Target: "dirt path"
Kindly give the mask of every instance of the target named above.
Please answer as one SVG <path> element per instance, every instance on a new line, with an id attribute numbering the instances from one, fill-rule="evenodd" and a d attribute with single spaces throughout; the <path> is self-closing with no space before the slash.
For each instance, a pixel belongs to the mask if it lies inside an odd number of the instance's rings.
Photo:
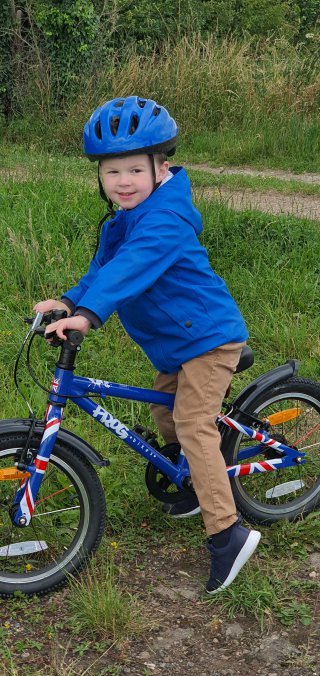
<path id="1" fill-rule="evenodd" d="M 314 598 L 314 620 L 307 627 L 298 621 L 288 628 L 266 613 L 263 630 L 258 620 L 241 613 L 231 618 L 214 604 L 203 601 L 203 583 L 207 574 L 205 552 L 152 544 L 148 553 L 137 556 L 136 560 L 122 565 L 122 585 L 138 599 L 146 614 L 147 624 L 142 635 L 126 640 L 116 647 L 111 639 L 98 642 L 87 640 L 81 633 L 75 635 L 68 623 L 65 611 L 69 593 L 69 589 L 38 600 L 42 610 L 35 606 L 31 622 L 30 607 L 21 608 L 15 616 L 7 602 L 3 602 L 0 615 L 3 627 L 9 626 L 8 643 L 14 659 L 15 671 L 0 672 L 20 676 L 25 675 L 26 661 L 32 660 L 32 666 L 28 674 L 59 676 L 112 676 L 249 676 L 319 676 L 319 648 L 316 603 Z M 319 563 L 320 555 L 316 554 L 301 565 L 301 580 L 305 580 Z M 26 646 L 24 652 L 18 649 L 24 638 Z M 36 651 L 31 645 L 42 647 Z"/>
<path id="2" fill-rule="evenodd" d="M 256 209 L 263 212 L 278 215 L 285 214 L 313 220 L 320 220 L 320 195 L 311 196 L 300 193 L 286 195 L 275 190 L 255 191 L 246 188 L 236 190 L 222 186 L 211 188 L 194 188 L 195 197 L 215 198 L 227 203 L 230 208 L 240 211 L 248 209 Z M 307 184 L 320 184 L 320 174 L 311 173 L 295 174 L 286 171 L 276 170 L 256 170 L 249 167 L 214 168 L 204 164 L 185 164 L 186 169 L 202 170 L 215 175 L 239 175 L 255 177 L 271 177 L 285 181 L 294 180 L 303 182 Z"/>
<path id="3" fill-rule="evenodd" d="M 275 178 L 281 180 L 288 181 L 292 180 L 304 182 L 310 184 L 320 184 L 320 174 L 316 173 L 309 173 L 305 172 L 301 174 L 297 174 L 289 171 L 273 169 L 264 169 L 260 170 L 249 167 L 211 167 L 206 164 L 199 164 L 185 163 L 184 167 L 196 170 L 206 171 L 215 175 L 241 175 L 255 177 L 262 177 Z"/>
<path id="4" fill-rule="evenodd" d="M 196 187 L 193 191 L 196 198 L 219 199 L 225 203 L 231 208 L 238 211 L 242 211 L 248 209 L 255 209 L 267 213 L 277 215 L 291 215 L 312 220 L 320 220 L 320 196 L 312 196 L 299 193 L 287 195 L 276 191 L 269 191 L 261 192 L 248 189 L 234 190 L 222 186 L 218 188 L 204 188 Z"/>

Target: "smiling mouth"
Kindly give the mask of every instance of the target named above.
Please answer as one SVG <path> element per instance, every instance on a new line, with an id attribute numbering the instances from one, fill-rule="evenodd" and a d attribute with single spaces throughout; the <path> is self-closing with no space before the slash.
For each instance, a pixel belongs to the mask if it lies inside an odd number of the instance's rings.
<path id="1" fill-rule="evenodd" d="M 130 193 L 125 192 L 127 193 L 122 192 L 124 193 L 119 193 L 117 194 L 121 197 L 130 197 L 134 195 L 135 194 L 134 192 Z"/>

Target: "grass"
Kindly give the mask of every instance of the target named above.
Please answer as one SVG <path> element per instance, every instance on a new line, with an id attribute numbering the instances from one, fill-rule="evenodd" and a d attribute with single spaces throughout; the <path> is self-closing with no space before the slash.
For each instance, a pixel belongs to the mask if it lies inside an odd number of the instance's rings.
<path id="1" fill-rule="evenodd" d="M 68 610 L 73 619 L 73 631 L 82 637 L 91 640 L 95 639 L 111 641 L 115 644 L 120 643 L 126 638 L 140 635 L 150 624 L 150 618 L 143 617 L 144 613 L 136 598 L 119 586 L 119 574 L 113 560 L 112 553 L 107 556 L 99 556 L 90 562 L 85 574 L 80 577 L 70 581 L 70 592 L 67 603 Z"/>
<path id="2" fill-rule="evenodd" d="M 12 372 L 16 355 L 26 329 L 22 318 L 30 313 L 35 301 L 45 297 L 57 297 L 77 279 L 86 268 L 95 245 L 96 224 L 104 212 L 95 187 L 95 168 L 78 158 L 40 156 L 17 149 L 4 151 L 1 165 L 12 168 L 12 177 L 0 186 L 0 229 L 3 244 L 0 251 L 1 279 L 0 350 L 1 405 L 2 417 L 24 416 L 28 413 L 13 387 Z M 225 278 L 247 321 L 256 358 L 255 366 L 234 379 L 233 392 L 238 392 L 255 376 L 295 356 L 301 360 L 301 374 L 319 380 L 320 374 L 319 265 L 320 231 L 317 223 L 292 217 L 273 217 L 253 211 L 237 213 L 214 201 L 202 201 L 197 204 L 203 214 L 204 226 L 202 241 L 207 247 L 213 267 Z M 142 565 L 145 553 L 163 548 L 169 558 L 185 547 L 199 559 L 204 556 L 203 541 L 205 536 L 199 517 L 184 523 L 177 523 L 162 515 L 158 504 L 146 494 L 144 479 L 145 462 L 88 418 L 71 405 L 67 410 L 64 425 L 84 437 L 111 460 L 111 467 L 102 469 L 100 474 L 107 496 L 109 525 L 96 562 L 86 575 L 71 584 L 70 605 L 64 605 L 63 628 L 73 625 L 78 632 L 78 657 L 103 640 L 109 646 L 126 636 L 133 636 L 145 622 L 145 614 L 134 598 L 122 589 L 127 580 L 120 571 L 129 570 L 132 562 Z M 316 585 L 312 579 L 301 580 L 300 568 L 307 565 L 309 553 L 314 550 L 320 526 L 315 514 L 295 524 L 283 523 L 263 530 L 263 540 L 253 562 L 220 598 L 208 602 L 208 614 L 213 610 L 225 618 L 245 614 L 257 619 L 262 628 L 278 620 L 285 625 L 311 622 Z M 146 357 L 128 338 L 115 316 L 100 331 L 91 333 L 86 340 L 78 360 L 77 373 L 147 387 L 152 385 L 154 372 Z M 126 424 L 140 422 L 153 427 L 148 408 L 145 404 L 110 401 L 107 408 Z M 58 353 L 39 340 L 32 352 L 32 363 L 41 381 L 48 385 Z M 38 601 L 29 602 L 18 598 L 3 605 L 2 613 L 24 613 L 26 626 L 38 626 L 35 611 Z M 20 372 L 21 381 L 38 415 L 42 416 L 46 396 L 33 385 L 23 366 Z M 14 673 L 16 651 L 4 629 L 2 655 L 9 673 Z M 114 542 L 121 565 L 110 563 L 110 541 Z M 24 180 L 13 180 L 16 165 L 28 170 Z M 195 180 L 204 181 L 207 176 L 197 175 Z M 47 627 L 55 631 L 52 617 Z"/>
<path id="3" fill-rule="evenodd" d="M 256 352 L 257 364 L 251 375 L 293 355 L 302 360 L 304 375 L 318 377 L 319 333 L 319 263 L 317 253 L 319 230 L 318 224 L 289 216 L 275 217 L 252 211 L 235 213 L 222 204 L 202 200 L 199 204 L 204 220 L 203 242 L 207 246 L 213 266 L 224 277 L 240 305 L 249 326 L 252 345 Z M 32 175 L 22 182 L 11 179 L 1 186 L 1 226 L 4 242 L 0 255 L 2 270 L 2 325 L 0 329 L 0 349 L 6 362 L 4 380 L 8 379 L 7 363 L 12 364 L 24 330 L 21 318 L 30 311 L 35 301 L 41 298 L 59 296 L 62 290 L 70 287 L 86 268 L 95 245 L 97 223 L 103 212 L 103 204 L 97 198 L 94 167 L 80 159 L 42 157 L 37 164 L 37 157 L 28 156 L 29 165 L 35 165 L 36 182 Z M 114 379 L 125 380 L 129 371 L 136 384 L 151 386 L 153 378 L 152 369 L 140 350 L 131 344 L 115 317 L 105 329 L 90 336 L 82 350 L 81 367 L 85 374 L 89 362 L 91 372 L 97 371 L 100 363 L 110 365 L 101 375 L 107 379 L 112 371 Z M 3 403 L 5 409 L 18 410 L 10 394 Z M 6 163 L 13 166 L 13 156 L 8 153 Z M 16 162 L 21 164 L 23 157 L 18 154 Z M 121 348 L 121 362 L 116 356 Z M 241 387 L 242 377 L 236 380 Z M 39 394 L 33 393 L 38 402 Z M 14 263 L 8 267 L 8 259 Z M 46 373 L 45 360 L 42 367 Z M 49 364 L 54 362 L 54 353 Z"/>
<path id="4" fill-rule="evenodd" d="M 164 105 L 177 120 L 181 133 L 180 158 L 190 161 L 212 161 L 219 166 L 227 164 L 281 167 L 299 171 L 320 171 L 319 118 L 319 47 L 316 40 L 310 44 L 310 51 L 297 44 L 295 48 L 280 37 L 255 43 L 231 37 L 219 39 L 213 34 L 204 39 L 198 34 L 190 34 L 187 38 L 178 39 L 175 44 L 165 41 L 151 54 L 141 54 L 133 45 L 121 58 L 96 54 L 94 65 L 99 64 L 98 69 L 78 79 L 78 94 L 68 100 L 68 105 L 61 112 L 47 63 L 42 63 L 38 50 L 34 48 L 35 61 L 32 62 L 32 49 L 29 55 L 30 59 L 18 73 L 14 95 L 15 115 L 2 134 L 9 142 L 24 143 L 30 148 L 45 148 L 51 152 L 76 153 L 81 144 L 81 132 L 84 124 L 96 107 L 110 98 L 136 94 L 154 99 Z"/>
<path id="5" fill-rule="evenodd" d="M 36 154 L 28 152 L 24 146 L 3 146 L 0 161 L 0 168 L 3 180 L 24 182 L 28 180 L 37 181 L 42 179 L 45 174 L 55 180 L 63 179 L 68 181 L 83 182 L 88 185 L 95 186 L 96 176 L 96 166 L 90 163 L 83 157 L 66 157 L 61 154 L 53 155 L 41 152 Z M 320 195 L 320 184 L 306 182 L 289 178 L 279 179 L 275 177 L 259 176 L 250 176 L 242 174 L 215 174 L 202 170 L 187 167 L 188 174 L 194 187 L 206 187 L 219 188 L 223 186 L 232 190 L 248 190 L 261 192 L 274 191 L 285 194 L 292 195 L 301 193 L 305 195 L 316 196 Z M 188 164 L 182 148 L 171 163 L 176 164 L 183 161 Z M 215 167 L 219 166 L 218 158 L 213 159 L 208 157 L 208 167 Z M 201 161 L 201 156 L 195 156 L 195 161 Z"/>
<path id="6" fill-rule="evenodd" d="M 313 595 L 320 587 L 314 582 L 310 581 L 302 582 L 292 577 L 297 573 L 297 565 L 286 566 L 286 573 L 290 578 L 284 580 L 283 567 L 282 561 L 275 564 L 270 561 L 268 563 L 264 562 L 263 570 L 254 565 L 244 568 L 239 578 L 227 589 L 219 594 L 219 598 L 206 601 L 208 605 L 219 610 L 221 614 L 233 618 L 237 616 L 253 615 L 259 623 L 262 632 L 272 625 L 274 616 L 285 626 L 290 626 L 297 621 L 306 626 L 310 625 L 314 618 L 311 604 Z"/>
<path id="7" fill-rule="evenodd" d="M 258 169 L 267 168 L 290 170 L 296 172 L 308 171 L 313 172 L 320 172 L 319 123 L 318 115 L 301 119 L 298 114 L 283 118 L 274 112 L 257 120 L 249 120 L 245 123 L 235 126 L 227 124 L 218 129 L 208 131 L 204 130 L 183 136 L 179 148 L 179 156 L 181 161 L 214 163 L 215 166 L 236 166 L 249 165 Z"/>

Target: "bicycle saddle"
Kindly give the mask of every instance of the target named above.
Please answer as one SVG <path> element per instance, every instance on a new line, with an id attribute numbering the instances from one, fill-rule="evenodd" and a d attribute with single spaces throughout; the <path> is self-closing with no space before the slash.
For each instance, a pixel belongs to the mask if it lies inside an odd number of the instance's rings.
<path id="1" fill-rule="evenodd" d="M 242 349 L 242 350 L 239 362 L 237 367 L 235 373 L 239 373 L 249 368 L 253 365 L 254 361 L 254 354 L 251 348 L 247 345 L 245 345 Z"/>

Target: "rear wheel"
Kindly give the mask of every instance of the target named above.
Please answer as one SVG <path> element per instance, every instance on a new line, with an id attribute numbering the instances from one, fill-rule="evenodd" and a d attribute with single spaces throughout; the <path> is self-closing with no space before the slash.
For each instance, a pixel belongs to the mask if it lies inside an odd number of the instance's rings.
<path id="1" fill-rule="evenodd" d="M 247 410 L 242 406 L 243 412 L 250 413 L 261 420 L 266 418 L 270 421 L 269 436 L 306 454 L 305 464 L 273 471 L 253 474 L 231 479 L 231 485 L 236 504 L 241 513 L 253 524 L 271 524 L 281 519 L 293 520 L 316 509 L 320 504 L 320 385 L 310 380 L 301 378 L 293 378 L 262 392 Z M 227 465 L 237 464 L 239 451 L 255 444 L 254 440 L 248 438 L 236 431 L 228 430 L 223 437 L 222 449 Z M 265 447 L 265 452 L 241 461 L 245 463 L 271 459 L 279 457 L 274 449 Z M 241 423 L 241 412 L 233 417 Z M 247 420 L 243 419 L 244 424 L 248 424 Z"/>
<path id="2" fill-rule="evenodd" d="M 20 528 L 13 525 L 8 511 L 19 486 L 19 481 L 0 481 L 0 596 L 7 597 L 18 591 L 31 595 L 46 593 L 63 585 L 67 580 L 69 575 L 79 572 L 91 553 L 96 550 L 103 534 L 105 522 L 105 498 L 98 476 L 93 468 L 77 451 L 57 442 L 55 446 L 37 497 L 34 514 L 28 527 Z M 24 448 L 27 440 L 27 433 L 3 433 L 0 437 L 0 470 L 13 466 L 20 449 Z M 39 440 L 33 440 L 32 449 L 38 449 Z"/>

